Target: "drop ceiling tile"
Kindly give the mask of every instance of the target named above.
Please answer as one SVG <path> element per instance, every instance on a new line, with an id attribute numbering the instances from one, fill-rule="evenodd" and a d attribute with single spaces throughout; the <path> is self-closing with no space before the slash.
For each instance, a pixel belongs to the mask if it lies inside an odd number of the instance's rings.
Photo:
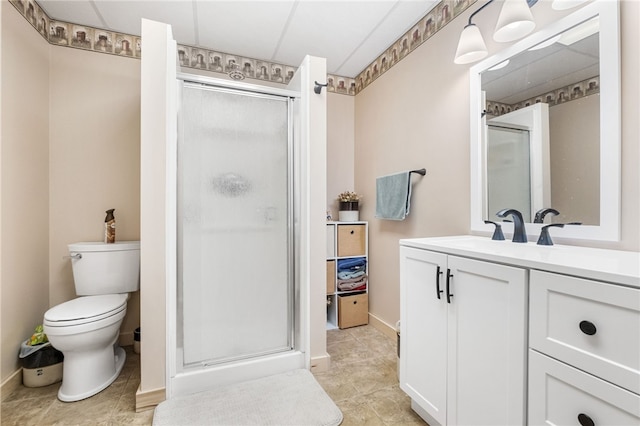
<path id="1" fill-rule="evenodd" d="M 243 57 L 260 59 L 294 66 L 298 65 L 306 54 L 327 58 L 327 66 L 330 73 L 354 77 L 407 30 L 411 28 L 438 0 L 250 0 L 38 0 L 50 17 L 64 21 L 113 31 L 139 35 L 141 17 L 169 24 L 178 43 L 199 46 Z"/>
<path id="2" fill-rule="evenodd" d="M 97 14 L 89 2 L 51 0 L 38 0 L 37 2 L 44 10 L 47 15 L 52 19 L 72 23 L 101 28 L 103 28 L 104 24 Z"/>
<path id="3" fill-rule="evenodd" d="M 299 2 L 296 9 L 294 18 L 287 29 L 280 46 L 273 60 L 287 64 L 299 64 L 306 54 L 327 58 L 327 72 L 334 73 L 339 65 L 357 48 L 393 7 L 396 1 L 384 1 L 321 1 Z"/>
<path id="4" fill-rule="evenodd" d="M 173 35 L 178 43 L 189 44 L 196 44 L 194 24 L 193 5 L 192 0 L 150 1 L 95 0 L 95 5 L 106 22 L 109 28 L 129 34 L 140 35 L 141 29 L 141 19 L 144 18 L 164 23 L 171 24 Z"/>
<path id="5" fill-rule="evenodd" d="M 227 53 L 259 59 L 270 60 L 275 50 L 295 2 L 291 0 L 285 1 L 199 1 L 197 5 L 197 20 L 199 40 L 201 46 Z"/>
<path id="6" fill-rule="evenodd" d="M 417 2 L 411 1 L 399 1 L 397 5 L 380 25 L 358 49 L 354 51 L 350 57 L 336 70 L 336 74 L 345 76 L 354 77 L 358 74 L 405 33 L 409 30 L 437 4 L 439 0 L 430 0 Z"/>

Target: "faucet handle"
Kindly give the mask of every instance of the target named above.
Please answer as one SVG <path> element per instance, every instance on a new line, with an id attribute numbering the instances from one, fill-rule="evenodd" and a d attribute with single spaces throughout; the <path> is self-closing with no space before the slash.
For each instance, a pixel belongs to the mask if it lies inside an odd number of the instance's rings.
<path id="1" fill-rule="evenodd" d="M 546 215 L 549 214 L 556 216 L 560 214 L 559 211 L 553 208 L 542 208 L 535 213 L 534 219 L 534 223 L 543 223 Z"/>
<path id="2" fill-rule="evenodd" d="M 505 240 L 505 238 L 500 224 L 492 221 L 487 220 L 483 220 L 485 224 L 493 224 L 495 227 L 494 232 L 492 236 L 492 240 Z"/>
<path id="3" fill-rule="evenodd" d="M 550 236 L 548 228 L 553 227 L 564 227 L 564 224 L 560 223 L 554 223 L 542 227 L 540 235 L 537 242 L 537 245 L 553 245 L 553 243 Z"/>

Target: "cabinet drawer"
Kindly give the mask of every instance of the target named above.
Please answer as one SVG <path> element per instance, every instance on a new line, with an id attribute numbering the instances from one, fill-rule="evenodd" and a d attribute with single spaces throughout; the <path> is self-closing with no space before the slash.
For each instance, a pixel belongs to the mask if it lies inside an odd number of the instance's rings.
<path id="1" fill-rule="evenodd" d="M 338 325 L 340 329 L 368 324 L 368 293 L 363 293 L 361 294 L 357 294 L 338 297 Z"/>
<path id="2" fill-rule="evenodd" d="M 530 346 L 537 350 L 631 391 L 640 394 L 640 290 L 596 281 L 531 270 L 530 283 Z"/>
<path id="3" fill-rule="evenodd" d="M 330 260 L 325 263 L 327 264 L 326 269 L 326 294 L 333 294 L 335 291 L 335 283 L 336 271 L 335 267 L 336 263 L 335 260 Z"/>
<path id="4" fill-rule="evenodd" d="M 556 425 L 583 424 L 631 426 L 640 424 L 640 396 L 534 351 L 531 349 L 529 359 L 529 398 L 528 413 L 529 425 Z M 591 419 L 591 423 L 586 419 Z"/>
<path id="5" fill-rule="evenodd" d="M 366 225 L 338 225 L 337 234 L 338 257 L 353 256 L 364 256 L 366 253 Z"/>

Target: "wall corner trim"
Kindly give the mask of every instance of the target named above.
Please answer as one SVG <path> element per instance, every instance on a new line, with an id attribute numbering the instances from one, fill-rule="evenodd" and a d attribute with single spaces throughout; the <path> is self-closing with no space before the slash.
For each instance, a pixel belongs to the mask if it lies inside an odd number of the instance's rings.
<path id="1" fill-rule="evenodd" d="M 139 387 L 136 392 L 136 406 L 135 408 L 137 413 L 151 409 L 155 408 L 159 404 L 165 400 L 166 400 L 166 389 L 162 388 L 144 392 Z"/>

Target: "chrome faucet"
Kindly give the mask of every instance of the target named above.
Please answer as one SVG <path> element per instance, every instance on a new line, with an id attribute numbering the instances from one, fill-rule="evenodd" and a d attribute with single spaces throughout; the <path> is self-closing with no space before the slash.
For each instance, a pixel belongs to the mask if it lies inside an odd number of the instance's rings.
<path id="1" fill-rule="evenodd" d="M 497 217 L 504 218 L 510 215 L 513 216 L 514 230 L 513 235 L 512 242 L 525 243 L 527 242 L 527 236 L 522 215 L 518 210 L 514 209 L 503 209 L 496 213 Z"/>
<path id="2" fill-rule="evenodd" d="M 555 216 L 561 214 L 556 209 L 550 208 L 542 208 L 536 212 L 534 218 L 534 222 L 532 223 L 543 223 L 544 219 L 547 214 L 551 214 Z"/>

